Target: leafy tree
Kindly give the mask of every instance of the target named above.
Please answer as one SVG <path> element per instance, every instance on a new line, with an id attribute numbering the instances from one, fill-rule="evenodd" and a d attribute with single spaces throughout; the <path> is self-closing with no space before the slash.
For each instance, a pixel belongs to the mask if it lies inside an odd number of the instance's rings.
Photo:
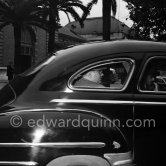
<path id="1" fill-rule="evenodd" d="M 130 13 L 130 19 L 133 20 L 134 23 L 133 28 L 135 32 L 135 37 L 136 39 L 147 40 L 166 40 L 165 35 L 166 37 L 166 16 L 165 18 L 166 12 L 166 2 L 163 0 L 139 0 L 123 0 L 127 2 L 127 8 L 129 9 Z"/>
<path id="2" fill-rule="evenodd" d="M 79 15 L 75 8 L 78 8 L 82 10 L 84 14 L 89 12 L 87 8 L 84 6 L 80 0 L 45 0 L 44 6 L 43 6 L 45 10 L 44 15 L 44 17 L 49 19 L 49 35 L 48 48 L 48 52 L 52 52 L 54 50 L 55 44 L 55 32 L 58 28 L 58 24 L 60 20 L 59 14 L 61 11 L 65 13 L 70 21 L 69 16 L 70 15 L 77 21 L 79 22 L 82 27 L 83 25 L 83 20 Z"/>
<path id="3" fill-rule="evenodd" d="M 103 7 L 102 7 L 103 23 L 103 40 L 110 40 L 110 36 L 111 32 L 110 33 L 111 22 L 110 18 L 111 14 L 111 10 L 113 14 L 114 17 L 116 13 L 117 5 L 116 0 L 102 0 Z M 98 2 L 98 0 L 90 0 L 92 1 L 88 3 L 88 6 L 87 4 L 89 11 L 92 7 L 92 6 Z"/>
<path id="4" fill-rule="evenodd" d="M 14 30 L 14 40 L 15 46 L 14 61 L 15 73 L 17 74 L 22 72 L 22 60 L 24 60 L 20 53 L 21 51 L 21 31 L 28 30 L 33 37 L 35 37 L 35 33 L 33 29 L 33 26 L 36 26 L 40 28 L 47 29 L 47 25 L 48 25 L 47 21 L 42 18 L 44 17 L 41 17 L 42 9 L 42 8 L 38 7 L 43 3 L 41 0 L 0 0 L 0 29 L 4 28 L 6 26 L 11 24 L 13 26 Z"/>

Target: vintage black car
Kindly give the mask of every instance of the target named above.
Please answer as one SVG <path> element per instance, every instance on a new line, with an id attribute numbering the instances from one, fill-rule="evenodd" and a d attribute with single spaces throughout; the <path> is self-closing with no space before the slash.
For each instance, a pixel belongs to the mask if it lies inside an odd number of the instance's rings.
<path id="1" fill-rule="evenodd" d="M 0 92 L 0 165 L 13 165 L 68 166 L 129 166 L 133 165 L 144 166 L 148 166 L 165 165 L 166 133 L 165 135 L 166 88 L 166 84 L 161 83 L 161 78 L 166 78 L 166 44 L 157 42 L 134 41 L 122 41 L 100 42 L 89 43 L 71 47 L 56 52 L 46 60 L 17 77 L 6 85 Z"/>

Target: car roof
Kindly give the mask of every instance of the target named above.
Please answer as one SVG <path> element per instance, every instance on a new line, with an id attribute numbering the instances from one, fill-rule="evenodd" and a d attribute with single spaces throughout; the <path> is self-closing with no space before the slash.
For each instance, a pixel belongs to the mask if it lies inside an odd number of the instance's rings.
<path id="1" fill-rule="evenodd" d="M 162 42 L 146 41 L 127 40 L 119 40 L 117 41 L 100 42 L 96 43 L 90 43 L 94 45 L 94 46 L 96 45 L 97 47 L 104 46 L 102 45 L 109 46 L 109 44 L 111 48 L 113 53 L 117 53 L 117 51 L 120 52 L 140 52 L 159 51 L 163 51 L 161 50 L 165 51 L 166 49 L 166 43 Z"/>
<path id="2" fill-rule="evenodd" d="M 118 58 L 125 57 L 126 59 L 126 54 L 117 54 L 120 53 L 127 53 L 134 52 L 132 53 L 143 52 L 165 52 L 166 54 L 166 44 L 164 43 L 157 42 L 141 41 L 128 40 L 125 40 L 121 41 L 113 41 L 105 42 L 105 41 L 89 43 L 85 43 L 77 46 L 73 46 L 69 48 L 58 51 L 54 53 L 53 60 L 41 70 L 39 71 L 42 71 L 36 79 L 37 80 L 45 80 L 58 79 L 55 81 L 59 82 L 65 78 L 70 77 L 73 72 L 75 72 L 83 67 L 95 62 L 103 60 L 106 60 L 112 57 L 113 58 Z M 136 60 L 141 59 L 144 54 L 127 54 L 127 58 L 138 59 Z M 32 73 L 33 75 L 34 71 L 30 72 L 26 74 L 28 75 Z"/>
<path id="3" fill-rule="evenodd" d="M 114 41 L 103 41 L 93 42 L 85 43 L 79 46 L 83 46 L 84 45 L 86 47 L 91 46 L 91 47 L 93 46 L 98 48 L 101 47 L 106 46 L 106 47 L 110 46 L 111 47 L 113 52 L 117 52 L 116 48 L 118 47 L 119 48 L 118 51 L 127 52 L 136 52 L 134 51 L 139 52 L 152 51 L 165 50 L 166 50 L 166 43 L 162 42 L 148 41 L 129 40 L 118 40 Z"/>
<path id="4" fill-rule="evenodd" d="M 118 53 L 129 53 L 148 52 L 166 52 L 166 43 L 159 42 L 145 41 L 125 40 L 121 40 L 119 41 L 107 41 L 109 42 L 104 41 L 87 43 L 81 44 L 82 45 L 73 46 L 69 48 L 62 50 L 56 52 L 55 55 L 57 55 L 56 64 L 57 62 L 57 60 L 61 62 L 64 61 L 72 65 L 74 62 L 78 63 L 94 58 L 105 56 L 113 54 L 116 54 L 116 57 L 121 56 L 123 55 Z M 131 54 L 127 56 L 134 56 Z M 139 56 L 141 55 L 137 55 L 135 56 Z"/>

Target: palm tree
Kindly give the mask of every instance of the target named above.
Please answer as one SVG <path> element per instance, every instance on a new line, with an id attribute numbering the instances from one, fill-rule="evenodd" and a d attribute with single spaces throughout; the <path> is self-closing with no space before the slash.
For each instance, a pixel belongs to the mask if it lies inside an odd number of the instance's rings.
<path id="1" fill-rule="evenodd" d="M 114 17 L 116 13 L 117 5 L 116 0 L 102 0 L 103 8 L 102 7 L 103 23 L 103 40 L 110 40 L 110 36 L 111 32 L 110 33 L 111 21 L 110 17 L 111 15 L 111 9 Z M 99 1 L 97 0 L 91 0 L 91 2 L 89 2 L 87 6 L 88 6 L 88 10 L 90 10 L 94 4 L 95 4 Z"/>
<path id="2" fill-rule="evenodd" d="M 22 72 L 22 68 L 21 63 L 23 59 L 20 52 L 21 50 L 21 31 L 25 30 L 25 29 L 29 31 L 31 35 L 35 37 L 35 33 L 33 27 L 34 26 L 36 26 L 46 30 L 48 25 L 47 21 L 42 18 L 44 17 L 41 17 L 42 12 L 42 8 L 38 7 L 43 3 L 42 0 L 0 0 L 0 29 L 4 28 L 6 26 L 11 24 L 13 26 L 14 32 L 15 51 L 14 56 L 14 61 L 15 73 L 17 74 Z"/>
<path id="3" fill-rule="evenodd" d="M 88 14 L 89 11 L 88 11 L 87 7 L 84 6 L 80 0 L 45 0 L 45 3 L 43 7 L 45 9 L 45 13 L 43 14 L 46 16 L 44 17 L 49 19 L 49 35 L 48 48 L 48 52 L 52 52 L 54 50 L 55 44 L 55 32 L 58 28 L 58 24 L 60 20 L 60 19 L 59 15 L 60 11 L 64 12 L 67 16 L 70 22 L 69 14 L 70 15 L 75 19 L 75 21 L 79 22 L 82 27 L 83 25 L 83 20 L 76 11 L 75 8 L 78 8 L 82 10 L 84 14 Z"/>

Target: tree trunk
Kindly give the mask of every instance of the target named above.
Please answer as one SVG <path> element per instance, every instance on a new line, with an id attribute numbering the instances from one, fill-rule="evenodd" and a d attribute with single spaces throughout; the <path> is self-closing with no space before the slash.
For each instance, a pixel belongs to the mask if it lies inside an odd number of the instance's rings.
<path id="1" fill-rule="evenodd" d="M 110 40 L 110 36 L 111 32 L 110 33 L 111 21 L 111 0 L 103 0 L 103 10 L 102 8 L 103 16 L 103 40 L 109 41 Z"/>
<path id="2" fill-rule="evenodd" d="M 13 24 L 14 30 L 14 40 L 15 44 L 14 42 L 15 47 L 14 56 L 14 70 L 15 74 L 18 74 L 22 72 L 21 63 L 22 65 L 21 61 L 22 63 L 21 52 L 21 27 L 19 25 L 15 24 Z"/>
<path id="3" fill-rule="evenodd" d="M 56 24 L 55 20 L 52 15 L 50 15 L 49 20 L 49 33 L 48 48 L 48 52 L 50 53 L 54 51 L 55 43 L 55 36 Z"/>

